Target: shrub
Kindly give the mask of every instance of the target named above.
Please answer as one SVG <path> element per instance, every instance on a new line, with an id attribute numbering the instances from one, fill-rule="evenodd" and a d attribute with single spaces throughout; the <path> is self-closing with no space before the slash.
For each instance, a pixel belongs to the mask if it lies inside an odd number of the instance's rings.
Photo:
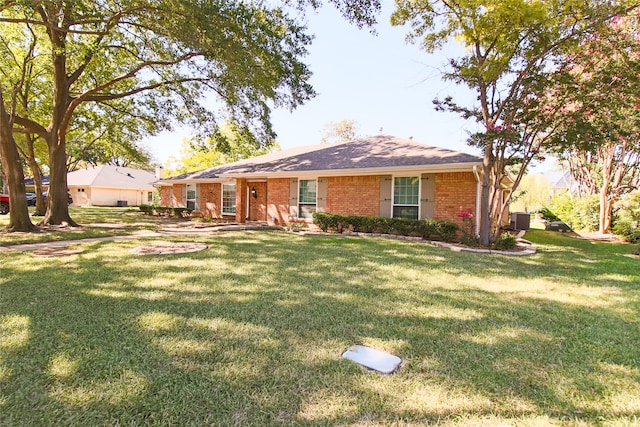
<path id="1" fill-rule="evenodd" d="M 621 236 L 625 240 L 632 243 L 640 242 L 640 225 L 639 221 L 626 220 L 618 220 L 614 226 L 613 229 L 614 234 Z"/>
<path id="2" fill-rule="evenodd" d="M 617 214 L 618 218 L 613 228 L 613 232 L 630 242 L 640 242 L 640 190 L 637 190 L 626 195 L 616 204 Z"/>
<path id="3" fill-rule="evenodd" d="M 516 236 L 510 233 L 505 232 L 505 233 L 500 234 L 496 240 L 493 245 L 494 249 L 501 250 L 508 250 L 512 249 L 516 247 L 517 241 Z"/>
<path id="4" fill-rule="evenodd" d="M 321 230 L 341 233 L 346 230 L 357 232 L 387 234 L 421 237 L 427 239 L 435 240 L 452 241 L 456 238 L 459 227 L 453 221 L 439 220 L 412 220 L 401 218 L 391 218 L 368 216 L 354 216 L 316 212 L 313 215 L 314 222 Z"/>
<path id="5" fill-rule="evenodd" d="M 146 215 L 153 215 L 154 206 L 143 204 L 139 206 L 139 208 L 142 213 Z"/>
<path id="6" fill-rule="evenodd" d="M 562 221 L 570 225 L 572 229 L 590 231 L 597 230 L 599 222 L 599 199 L 597 195 L 586 196 L 581 198 L 573 197 L 569 194 L 565 192 L 557 195 L 552 198 L 548 206 L 540 210 L 540 212 L 544 219 L 550 221 Z"/>
<path id="7" fill-rule="evenodd" d="M 547 207 L 543 207 L 539 212 L 542 218 L 547 221 L 560 221 L 560 218 L 556 215 Z"/>
<path id="8" fill-rule="evenodd" d="M 183 208 L 177 208 L 162 206 L 158 206 L 144 205 L 144 204 L 139 206 L 140 211 L 145 215 L 164 216 L 189 217 L 193 209 Z"/>

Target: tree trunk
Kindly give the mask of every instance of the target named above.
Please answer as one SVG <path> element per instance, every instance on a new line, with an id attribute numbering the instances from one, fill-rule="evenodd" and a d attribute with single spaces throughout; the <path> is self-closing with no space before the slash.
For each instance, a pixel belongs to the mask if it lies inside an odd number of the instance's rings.
<path id="1" fill-rule="evenodd" d="M 489 142 L 484 148 L 483 167 L 480 208 L 480 244 L 488 248 L 491 242 L 491 221 L 490 204 L 491 182 L 492 160 L 492 155 L 493 145 Z"/>
<path id="2" fill-rule="evenodd" d="M 609 202 L 609 195 L 611 179 L 611 172 L 613 164 L 614 151 L 614 147 L 601 147 L 599 155 L 602 163 L 602 182 L 599 193 L 600 208 L 599 211 L 599 232 L 604 234 L 609 231 L 611 220 L 611 205 Z"/>
<path id="3" fill-rule="evenodd" d="M 8 231 L 31 232 L 37 229 L 30 220 L 25 193 L 24 175 L 22 170 L 22 166 L 17 147 L 14 140 L 11 122 L 5 108 L 3 95 L 0 88 L 0 158 L 5 174 L 9 191 L 10 203 L 10 222 L 8 227 Z"/>
<path id="4" fill-rule="evenodd" d="M 47 212 L 41 224 L 56 225 L 67 225 L 75 227 L 78 226 L 71 218 L 69 214 L 68 205 L 67 174 L 65 144 L 49 143 L 50 177 L 49 189 L 47 197 Z"/>
<path id="5" fill-rule="evenodd" d="M 68 207 L 67 171 L 66 146 L 66 134 L 68 122 L 67 111 L 71 103 L 71 98 L 69 88 L 69 81 L 66 68 L 66 49 L 65 38 L 67 34 L 68 16 L 64 15 L 63 27 L 53 26 L 48 30 L 52 44 L 53 74 L 53 105 L 51 122 L 48 129 L 49 137 L 47 141 L 50 165 L 50 181 L 47 199 L 47 212 L 41 224 L 78 226 L 70 217 Z M 54 16 L 58 11 L 54 9 L 49 11 L 48 16 Z"/>
<path id="6" fill-rule="evenodd" d="M 32 135 L 27 134 L 25 137 L 27 148 L 27 156 L 29 165 L 34 181 L 36 200 L 35 210 L 32 216 L 44 216 L 46 212 L 46 207 L 42 193 L 42 182 L 40 169 L 35 158 L 34 141 Z"/>
<path id="7" fill-rule="evenodd" d="M 600 205 L 599 228 L 599 232 L 605 234 L 610 233 L 610 230 L 612 222 L 612 210 L 613 204 L 608 196 L 608 192 L 604 194 L 601 191 L 600 198 Z"/>

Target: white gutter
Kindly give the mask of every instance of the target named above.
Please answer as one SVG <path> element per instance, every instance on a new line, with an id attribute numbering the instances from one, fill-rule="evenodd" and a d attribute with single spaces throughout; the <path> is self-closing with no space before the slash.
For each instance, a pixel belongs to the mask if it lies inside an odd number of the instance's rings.
<path id="1" fill-rule="evenodd" d="M 225 173 L 218 175 L 218 179 L 244 178 L 248 179 L 269 178 L 285 178 L 305 176 L 322 176 L 326 177 L 343 176 L 392 175 L 414 173 L 436 173 L 459 172 L 469 172 L 471 167 L 475 168 L 479 164 L 467 163 L 458 163 L 454 164 L 401 166 L 392 168 L 363 168 L 341 169 L 315 170 L 302 171 L 300 170 L 287 171 L 248 173 L 241 172 L 233 173 Z"/>

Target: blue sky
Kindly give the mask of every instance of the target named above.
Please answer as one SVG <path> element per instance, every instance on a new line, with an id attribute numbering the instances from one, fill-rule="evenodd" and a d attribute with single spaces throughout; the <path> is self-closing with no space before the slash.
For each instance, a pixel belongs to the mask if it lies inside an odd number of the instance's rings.
<path id="1" fill-rule="evenodd" d="M 305 60 L 313 73 L 311 82 L 319 95 L 294 111 L 277 110 L 273 112 L 272 120 L 281 148 L 321 143 L 326 124 L 347 119 L 357 121 L 362 136 L 382 133 L 402 137 L 413 137 L 416 141 L 475 154 L 480 152 L 466 144 L 468 133 L 464 130 L 473 128 L 473 124 L 453 114 L 434 111 L 432 101 L 435 97 L 442 98 L 450 94 L 457 100 L 471 101 L 474 97 L 466 89 L 442 80 L 442 69 L 448 58 L 461 54 L 461 48 L 454 44 L 434 54 L 427 54 L 419 46 L 405 43 L 407 28 L 393 27 L 388 23 L 393 3 L 386 1 L 376 29 L 379 34 L 373 35 L 366 29 L 360 30 L 346 22 L 334 8 L 326 6 L 317 13 L 308 13 L 308 31 L 316 37 Z M 169 156 L 178 156 L 182 138 L 191 135 L 191 129 L 179 129 L 144 141 L 158 161 L 164 164 Z"/>

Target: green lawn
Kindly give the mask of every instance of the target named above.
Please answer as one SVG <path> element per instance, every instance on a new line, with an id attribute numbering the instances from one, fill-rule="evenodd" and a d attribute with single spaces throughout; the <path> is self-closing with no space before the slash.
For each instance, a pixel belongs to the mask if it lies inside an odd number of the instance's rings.
<path id="1" fill-rule="evenodd" d="M 423 424 L 612 425 L 640 425 L 640 260 L 631 254 L 634 246 L 591 242 L 534 229 L 527 237 L 536 243 L 540 252 L 528 257 L 459 253 L 419 243 L 383 239 L 310 236 L 281 232 L 237 232 L 195 237 L 171 236 L 171 240 L 206 242 L 210 249 L 185 255 L 130 255 L 129 250 L 147 240 L 86 243 L 82 254 L 56 258 L 38 258 L 30 253 L 0 252 L 0 426 L 280 425 L 419 425 Z M 403 366 L 393 375 L 379 375 L 340 358 L 342 352 L 356 342 L 394 353 L 403 359 Z"/>
<path id="2" fill-rule="evenodd" d="M 0 215 L 0 245 L 4 246 L 29 243 L 103 237 L 114 235 L 127 235 L 153 231 L 164 225 L 177 222 L 182 220 L 173 218 L 161 218 L 142 215 L 138 208 L 95 207 L 87 208 L 69 208 L 70 216 L 82 227 L 68 228 L 54 228 L 37 233 L 6 233 L 1 230 L 9 225 L 9 215 Z M 31 217 L 32 223 L 37 224 L 41 221 L 43 217 Z M 30 207 L 30 213 L 35 209 Z"/>

